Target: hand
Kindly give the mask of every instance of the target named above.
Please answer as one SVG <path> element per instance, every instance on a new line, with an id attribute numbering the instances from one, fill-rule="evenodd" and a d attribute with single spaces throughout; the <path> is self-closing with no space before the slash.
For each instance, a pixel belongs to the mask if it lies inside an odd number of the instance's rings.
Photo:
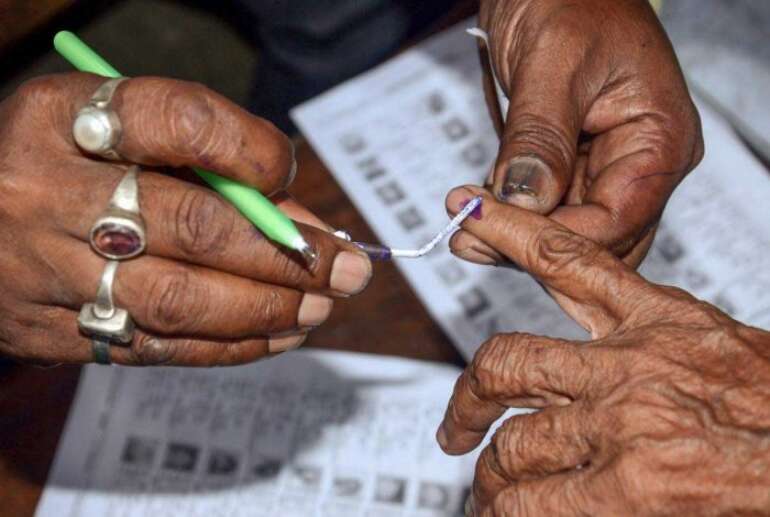
<path id="1" fill-rule="evenodd" d="M 652 243 L 653 232 L 672 191 L 703 157 L 703 145 L 699 119 L 670 43 L 647 0 L 481 0 L 480 25 L 489 33 L 491 62 L 511 103 L 504 127 L 498 126 L 502 141 L 497 162 L 488 182 L 497 199 L 546 215 L 575 232 L 605 246 L 636 267 Z M 460 257 L 487 265 L 505 258 L 465 232 L 455 235 L 451 247 Z M 501 120 L 493 85 L 488 78 L 485 90 L 492 117 Z"/>
<path id="2" fill-rule="evenodd" d="M 115 303 L 131 314 L 139 328 L 130 347 L 112 346 L 112 361 L 127 364 L 219 365 L 245 362 L 299 345 L 309 330 L 325 321 L 332 307 L 332 298 L 353 295 L 365 288 L 372 271 L 368 258 L 353 246 L 333 237 L 318 219 L 285 196 L 280 205 L 291 217 L 308 223 L 298 227 L 321 257 L 310 271 L 302 259 L 268 241 L 228 203 L 211 190 L 147 168 L 139 174 L 140 201 L 147 228 L 147 252 L 135 259 L 120 263 L 114 287 Z M 76 318 L 82 304 L 93 301 L 106 262 L 88 247 L 89 228 L 103 210 L 128 165 L 101 161 L 83 154 L 74 144 L 71 127 L 76 112 L 105 80 L 94 75 L 74 73 L 40 78 L 27 83 L 0 105 L 0 337 L 0 353 L 22 360 L 47 363 L 92 361 L 90 340 L 79 334 Z M 270 194 L 282 190 L 291 179 L 293 153 L 290 141 L 271 124 L 253 116 L 201 85 L 157 78 L 137 78 L 122 82 L 111 103 L 123 123 L 123 137 L 115 150 L 128 161 L 150 166 L 205 167 Z"/>
<path id="3" fill-rule="evenodd" d="M 513 261 L 561 296 L 563 306 L 595 339 L 584 343 L 520 334 L 499 334 L 483 345 L 458 381 L 437 436 L 442 448 L 450 454 L 463 454 L 478 446 L 492 423 L 509 407 L 538 408 L 539 412 L 511 417 L 498 429 L 478 460 L 471 504 L 477 516 L 766 515 L 770 508 L 770 333 L 738 323 L 714 307 L 678 289 L 650 284 L 603 248 L 548 218 L 497 202 L 487 194 L 481 220 L 467 219 L 465 229 Z M 451 213 L 478 190 L 457 189 L 447 199 Z"/>

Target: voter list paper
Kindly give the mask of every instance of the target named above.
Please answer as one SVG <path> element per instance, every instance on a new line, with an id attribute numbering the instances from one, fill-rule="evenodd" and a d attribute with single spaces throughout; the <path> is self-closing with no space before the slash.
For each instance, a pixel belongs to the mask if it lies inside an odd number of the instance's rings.
<path id="1" fill-rule="evenodd" d="M 157 516 L 214 517 L 459 517 L 471 483 L 477 454 L 450 458 L 440 450 L 434 437 L 459 372 L 457 368 L 416 361 L 339 352 L 302 350 L 252 365 L 218 369 L 86 367 L 37 512 L 36 517 L 153 517 Z"/>
<path id="2" fill-rule="evenodd" d="M 444 197 L 451 188 L 463 184 L 482 184 L 496 158 L 498 140 L 485 109 L 476 40 L 464 32 L 475 23 L 469 20 L 435 37 L 380 66 L 294 109 L 292 117 L 383 243 L 398 247 L 418 247 L 447 222 Z M 704 105 L 700 105 L 707 152 L 702 164 L 683 182 L 668 204 L 655 244 L 641 270 L 652 281 L 681 287 L 717 305 L 741 321 L 770 329 L 770 177 L 724 122 Z M 510 269 L 476 266 L 452 257 L 445 244 L 425 259 L 396 262 L 426 307 L 468 359 L 493 332 L 523 331 L 559 337 L 587 337 L 527 275 Z"/>

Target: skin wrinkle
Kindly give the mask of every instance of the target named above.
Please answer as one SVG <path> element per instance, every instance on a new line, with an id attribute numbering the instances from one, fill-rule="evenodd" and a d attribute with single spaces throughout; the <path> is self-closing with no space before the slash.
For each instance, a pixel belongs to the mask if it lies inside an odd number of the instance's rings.
<path id="1" fill-rule="evenodd" d="M 506 479 L 512 482 L 517 480 L 513 479 L 508 479 L 507 475 L 500 462 L 499 436 L 496 432 L 492 438 L 488 447 L 490 451 L 483 457 L 487 464 L 494 473 L 501 478 Z"/>
<path id="2" fill-rule="evenodd" d="M 175 229 L 174 236 L 178 246 L 187 256 L 192 257 L 202 255 L 214 258 L 226 251 L 228 242 L 231 242 L 235 223 L 235 215 L 220 198 L 205 191 L 196 189 L 192 189 L 184 194 L 177 206 L 173 220 Z M 227 214 L 225 219 L 221 214 Z"/>
<path id="3" fill-rule="evenodd" d="M 173 335 L 179 333 L 189 325 L 199 321 L 202 315 L 206 313 L 208 296 L 200 293 L 190 297 L 197 301 L 193 307 L 189 303 L 185 303 L 189 292 L 196 289 L 198 283 L 192 280 L 192 274 L 189 270 L 181 269 L 177 274 L 158 277 L 155 282 L 150 284 L 146 292 L 147 300 L 145 320 Z"/>
<path id="4" fill-rule="evenodd" d="M 272 290 L 263 291 L 262 297 L 253 300 L 251 306 L 251 312 L 253 320 L 263 319 L 267 324 L 266 330 L 271 333 L 278 329 L 278 325 L 281 321 L 285 312 L 284 307 L 285 301 L 278 291 Z M 294 317 L 291 322 L 296 326 L 297 322 L 297 315 L 294 311 Z"/>
<path id="5" fill-rule="evenodd" d="M 510 121 L 515 125 L 515 129 L 506 131 L 503 134 L 501 145 L 506 145 L 510 142 L 516 142 L 517 147 L 523 149 L 527 147 L 534 149 L 540 149 L 540 152 L 519 152 L 516 156 L 535 156 L 543 160 L 553 168 L 560 170 L 569 170 L 567 165 L 573 162 L 577 153 L 576 146 L 570 143 L 570 138 L 560 131 L 559 127 L 542 118 L 534 112 L 526 113 L 521 106 L 514 106 L 513 111 L 517 111 L 517 116 Z M 549 151 L 547 154 L 542 152 L 543 141 L 551 144 L 545 148 Z M 556 150 L 555 155 L 550 151 Z"/>
<path id="6" fill-rule="evenodd" d="M 131 359 L 132 363 L 139 366 L 147 366 L 151 365 L 156 366 L 167 365 L 171 363 L 176 353 L 176 344 L 168 341 L 162 341 L 153 337 L 145 336 L 135 343 L 130 349 Z"/>
<path id="7" fill-rule="evenodd" d="M 197 157 L 218 154 L 215 152 L 210 154 L 208 149 L 219 150 L 221 139 L 220 133 L 217 129 L 217 122 L 215 113 L 206 96 L 200 95 L 195 91 L 182 93 L 179 88 L 172 87 L 166 89 L 158 102 L 162 110 L 161 124 L 168 124 L 170 128 L 171 142 L 177 142 L 179 149 L 173 149 L 173 153 L 182 153 L 189 152 Z M 226 161 L 230 156 L 222 156 Z"/>

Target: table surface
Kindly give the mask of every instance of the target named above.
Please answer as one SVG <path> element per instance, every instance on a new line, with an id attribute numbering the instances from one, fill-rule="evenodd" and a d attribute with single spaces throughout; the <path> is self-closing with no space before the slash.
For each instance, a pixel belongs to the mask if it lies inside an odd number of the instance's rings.
<path id="1" fill-rule="evenodd" d="M 3 515 L 25 516 L 33 514 L 44 484 L 77 384 L 80 368 L 68 366 L 45 369 L 24 365 L 5 365 L 0 368 L 0 498 Z M 360 296 L 337 303 L 328 322 L 311 334 L 305 346 L 392 355 L 462 364 L 462 359 L 441 330 L 432 320 L 393 263 L 377 263 L 371 285 Z M 374 234 L 309 146 L 301 142 L 298 146 L 298 160 L 301 172 L 291 190 L 293 195 L 335 228 L 342 228 L 364 241 L 375 241 Z"/>

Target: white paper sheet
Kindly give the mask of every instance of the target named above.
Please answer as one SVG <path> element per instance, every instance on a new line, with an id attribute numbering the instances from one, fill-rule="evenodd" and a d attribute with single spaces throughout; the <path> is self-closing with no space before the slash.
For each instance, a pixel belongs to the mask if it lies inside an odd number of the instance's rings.
<path id="1" fill-rule="evenodd" d="M 37 517 L 97 516 L 102 517 L 196 516 L 355 517 L 448 517 L 459 515 L 472 478 L 475 455 L 460 458 L 443 455 L 433 437 L 459 372 L 457 368 L 401 359 L 323 351 L 299 351 L 253 365 L 220 369 L 86 367 L 45 489 L 36 513 Z"/>
<path id="2" fill-rule="evenodd" d="M 379 237 L 387 246 L 415 247 L 447 222 L 443 198 L 451 188 L 464 183 L 482 184 L 496 157 L 498 141 L 486 112 L 475 40 L 464 32 L 475 23 L 471 20 L 435 37 L 383 65 L 308 102 L 293 111 L 295 121 Z M 770 328 L 770 178 L 720 118 L 701 105 L 707 153 L 703 162 L 675 193 L 665 213 L 656 243 L 641 271 L 653 281 L 677 285 L 724 308 L 741 321 Z M 585 337 L 585 333 L 569 320 L 529 277 L 511 270 L 474 266 L 453 258 L 445 246 L 425 259 L 397 261 L 400 268 L 426 307 L 466 357 L 471 357 L 477 346 L 495 332 L 516 330 L 563 337 Z"/>

